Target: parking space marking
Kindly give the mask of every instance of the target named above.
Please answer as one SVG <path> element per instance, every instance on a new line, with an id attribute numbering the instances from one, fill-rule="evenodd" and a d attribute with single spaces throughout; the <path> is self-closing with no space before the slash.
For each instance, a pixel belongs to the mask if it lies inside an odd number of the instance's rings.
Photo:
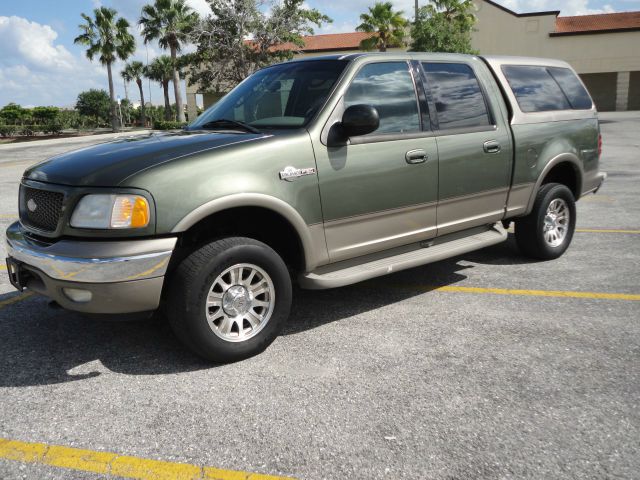
<path id="1" fill-rule="evenodd" d="M 34 295 L 32 292 L 24 292 L 26 293 L 16 295 L 4 300 L 0 300 L 0 309 L 12 304 L 25 300 L 30 297 Z"/>
<path id="2" fill-rule="evenodd" d="M 579 233 L 610 233 L 631 234 L 640 234 L 640 230 L 634 230 L 614 229 L 576 229 L 575 231 Z"/>
<path id="3" fill-rule="evenodd" d="M 570 298 L 593 299 L 619 300 L 630 301 L 640 301 L 640 294 L 628 294 L 595 292 L 565 291 L 530 290 L 528 289 L 512 289 L 490 288 L 474 287 L 452 286 L 445 286 L 432 288 L 424 286 L 426 290 L 443 292 L 458 293 L 492 294 L 501 295 L 529 296 Z"/>
<path id="4" fill-rule="evenodd" d="M 276 476 L 206 467 L 183 463 L 161 461 L 121 455 L 115 453 L 95 451 L 40 443 L 25 442 L 0 438 L 0 459 L 17 461 L 23 463 L 33 463 L 68 469 L 116 476 L 122 478 L 127 478 L 145 480 L 278 480 L 294 480 L 290 477 Z"/>

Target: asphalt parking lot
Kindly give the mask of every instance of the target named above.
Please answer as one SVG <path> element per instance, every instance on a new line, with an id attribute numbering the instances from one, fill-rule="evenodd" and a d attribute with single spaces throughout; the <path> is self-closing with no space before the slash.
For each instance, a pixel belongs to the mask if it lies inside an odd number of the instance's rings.
<path id="1" fill-rule="evenodd" d="M 519 255 L 512 239 L 503 244 L 442 262 L 332 291 L 296 291 L 292 319 L 283 335 L 262 355 L 236 364 L 212 367 L 187 353 L 163 322 L 100 322 L 49 307 L 44 299 L 15 293 L 0 268 L 0 479 L 71 479 L 114 478 L 108 472 L 130 478 L 170 478 L 171 465 L 144 461 L 157 460 L 197 466 L 201 478 L 255 478 L 229 470 L 312 479 L 482 479 L 639 478 L 640 461 L 640 112 L 601 115 L 604 144 L 602 167 L 610 176 L 601 191 L 578 202 L 578 231 L 568 252 L 558 261 L 533 263 Z M 97 141 L 92 138 L 72 145 L 64 142 L 0 147 L 0 225 L 3 231 L 17 216 L 18 181 L 24 168 L 51 155 Z M 31 442 L 134 457 L 130 469 L 90 470 L 86 452 L 82 463 L 54 459 L 55 449 L 40 458 Z M 0 257 L 5 254 L 3 234 Z M 202 470 L 203 465 L 223 470 Z"/>

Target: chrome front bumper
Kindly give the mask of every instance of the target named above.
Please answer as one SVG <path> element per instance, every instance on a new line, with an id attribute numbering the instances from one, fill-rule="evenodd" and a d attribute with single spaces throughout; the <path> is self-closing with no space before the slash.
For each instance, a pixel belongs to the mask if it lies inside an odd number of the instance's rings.
<path id="1" fill-rule="evenodd" d="M 6 230 L 7 253 L 9 257 L 29 273 L 26 288 L 50 297 L 66 308 L 91 313 L 129 313 L 153 310 L 158 307 L 165 274 L 177 240 L 175 237 L 137 240 L 87 241 L 61 240 L 52 244 L 40 243 L 28 237 L 23 227 L 17 221 Z M 90 300 L 77 301 L 68 295 L 69 289 L 91 292 Z"/>

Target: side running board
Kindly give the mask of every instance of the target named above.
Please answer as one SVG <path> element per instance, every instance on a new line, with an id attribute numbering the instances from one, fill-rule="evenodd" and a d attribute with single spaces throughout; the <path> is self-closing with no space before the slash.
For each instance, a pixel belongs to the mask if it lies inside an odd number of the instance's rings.
<path id="1" fill-rule="evenodd" d="M 336 263 L 324 266 L 299 277 L 300 287 L 308 289 L 326 289 L 344 286 L 403 270 L 435 262 L 466 253 L 499 243 L 507 239 L 507 232 L 499 222 L 494 225 L 479 227 L 430 240 L 427 247 L 423 242 Z"/>

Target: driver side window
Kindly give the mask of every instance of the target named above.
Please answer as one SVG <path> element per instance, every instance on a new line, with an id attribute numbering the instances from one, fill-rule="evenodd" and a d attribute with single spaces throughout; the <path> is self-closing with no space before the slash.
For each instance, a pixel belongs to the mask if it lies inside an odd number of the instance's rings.
<path id="1" fill-rule="evenodd" d="M 372 134 L 417 132 L 421 130 L 418 106 L 414 85 L 407 62 L 385 62 L 365 65 L 354 78 L 344 97 L 344 105 L 345 109 L 352 105 L 361 104 L 371 105 L 377 109 L 380 120 L 380 127 Z"/>

